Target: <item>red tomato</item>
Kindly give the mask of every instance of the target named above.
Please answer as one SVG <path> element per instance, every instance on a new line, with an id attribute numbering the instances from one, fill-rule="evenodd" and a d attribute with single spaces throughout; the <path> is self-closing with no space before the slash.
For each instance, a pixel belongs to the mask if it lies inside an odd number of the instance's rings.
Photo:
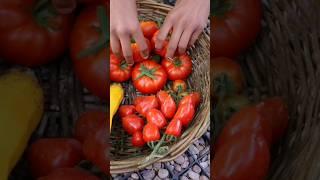
<path id="1" fill-rule="evenodd" d="M 88 111 L 84 113 L 83 113 L 78 120 L 75 126 L 75 138 L 82 142 L 84 141 L 86 137 L 94 133 L 102 126 L 107 122 L 107 116 L 106 112 L 100 111 Z"/>
<path id="2" fill-rule="evenodd" d="M 182 128 L 182 123 L 180 119 L 173 119 L 168 125 L 166 129 L 165 134 L 170 135 L 175 137 L 179 137 L 181 136 Z"/>
<path id="3" fill-rule="evenodd" d="M 83 159 L 82 148 L 81 143 L 74 139 L 60 138 L 61 139 L 55 138 L 51 139 L 40 139 L 34 142 L 31 146 L 28 152 L 28 159 L 30 167 L 32 173 L 35 178 L 48 175 L 48 174 L 57 169 L 62 168 L 74 167 L 76 165 Z"/>
<path id="4" fill-rule="evenodd" d="M 181 55 L 179 56 L 174 58 L 173 61 L 165 58 L 165 59 L 162 60 L 162 65 L 167 73 L 168 75 L 168 79 L 173 80 L 180 80 L 185 79 L 191 74 L 192 70 L 192 62 L 189 56 L 187 55 Z"/>
<path id="5" fill-rule="evenodd" d="M 163 48 L 161 50 L 155 49 L 155 54 L 162 56 L 160 57 L 165 57 L 167 50 L 169 42 L 170 41 L 166 40 L 163 42 Z M 155 32 L 151 40 L 151 44 L 152 48 L 155 48 L 155 44 L 157 36 L 159 32 L 159 30 Z"/>
<path id="6" fill-rule="evenodd" d="M 266 179 L 269 167 L 270 159 L 270 154 L 267 142 L 265 140 L 263 137 L 259 136 L 252 132 L 245 132 L 237 136 L 226 141 L 224 145 L 219 148 L 215 154 L 212 164 L 211 169 L 212 174 L 213 172 L 213 179 L 218 180 L 261 180 Z"/>
<path id="7" fill-rule="evenodd" d="M 146 59 L 141 56 L 139 47 L 137 43 L 132 43 L 131 46 L 132 51 L 133 55 L 134 62 L 137 63 L 147 60 L 148 59 Z M 152 47 L 149 40 L 147 39 L 145 39 L 148 47 L 149 53 L 152 51 Z"/>
<path id="8" fill-rule="evenodd" d="M 135 98 L 134 100 L 134 104 L 138 113 L 145 117 L 146 116 L 146 112 L 150 109 L 154 108 L 158 108 L 159 106 L 159 104 L 157 99 L 154 95 L 152 96 L 140 96 Z"/>
<path id="9" fill-rule="evenodd" d="M 151 123 L 147 123 L 143 129 L 143 140 L 148 143 L 151 142 L 152 142 L 160 140 L 160 134 L 159 129 L 156 125 Z"/>
<path id="10" fill-rule="evenodd" d="M 233 0 L 231 6 L 229 1 L 221 1 L 220 5 L 213 9 L 213 18 L 211 21 L 211 27 L 212 29 L 211 34 L 214 36 L 211 36 L 211 50 L 213 56 L 216 57 L 224 56 L 227 57 L 234 57 L 238 55 L 250 46 L 255 40 L 261 28 L 261 19 L 262 15 L 261 2 L 260 0 Z M 222 13 L 223 8 L 227 10 Z M 225 8 L 229 5 L 231 8 Z M 216 14 L 215 12 L 220 13 Z"/>
<path id="11" fill-rule="evenodd" d="M 134 67 L 132 74 L 132 78 L 133 84 L 138 91 L 145 94 L 152 94 L 157 92 L 163 88 L 166 83 L 167 79 L 167 75 L 164 69 L 160 65 L 155 62 L 151 60 L 147 60 L 140 63 Z"/>
<path id="12" fill-rule="evenodd" d="M 210 65 L 212 69 L 211 74 L 211 78 L 213 79 L 212 83 L 214 88 L 213 96 L 217 96 L 223 93 L 224 94 L 233 94 L 241 92 L 243 90 L 244 82 L 244 76 L 241 67 L 237 62 L 233 60 L 228 58 L 221 57 L 219 58 L 214 58 L 210 63 Z"/>
<path id="13" fill-rule="evenodd" d="M 165 117 L 165 118 L 170 119 L 175 115 L 176 109 L 177 109 L 176 104 L 174 100 L 171 96 L 171 95 L 166 92 L 161 90 L 157 94 L 157 98 L 160 103 L 161 109 L 161 111 Z"/>
<path id="14" fill-rule="evenodd" d="M 83 170 L 74 168 L 61 168 L 63 169 L 59 169 L 51 173 L 47 176 L 39 178 L 38 180 L 99 180 L 99 178 Z"/>
<path id="15" fill-rule="evenodd" d="M 127 116 L 126 116 L 122 118 L 122 126 L 125 131 L 129 134 L 131 135 L 138 131 L 142 131 L 144 124 L 144 120 L 138 116 L 134 114 L 132 114 Z"/>
<path id="16" fill-rule="evenodd" d="M 182 125 L 185 127 L 187 127 L 193 119 L 195 114 L 195 108 L 193 104 L 189 103 L 182 103 L 184 104 L 179 104 L 177 111 L 173 119 L 177 119 L 181 120 Z"/>
<path id="17" fill-rule="evenodd" d="M 110 54 L 110 80 L 116 82 L 124 82 L 130 79 L 131 75 L 131 66 L 128 65 L 125 60 L 122 60 L 122 61 L 113 54 Z"/>
<path id="18" fill-rule="evenodd" d="M 92 4 L 90 5 L 94 4 L 92 5 L 101 4 L 104 2 L 107 2 L 107 0 L 78 0 L 79 2 L 80 3 L 88 5 Z"/>
<path id="19" fill-rule="evenodd" d="M 164 128 L 167 124 L 167 123 L 166 119 L 162 113 L 162 112 L 157 109 L 153 108 L 153 109 L 148 110 L 146 114 L 146 118 L 148 123 L 152 123 L 154 124 L 160 129 Z"/>
<path id="20" fill-rule="evenodd" d="M 233 115 L 226 124 L 223 129 L 217 140 L 216 147 L 217 148 L 218 148 L 223 144 L 233 138 L 239 137 L 238 136 L 238 135 L 244 132 L 249 132 L 259 134 L 265 138 L 269 146 L 270 147 L 271 147 L 272 137 L 271 124 L 267 121 L 264 118 L 259 112 L 257 108 L 254 106 L 249 106 L 243 108 L 239 111 L 234 114 Z"/>
<path id="21" fill-rule="evenodd" d="M 173 82 L 173 86 L 172 87 L 175 92 L 183 92 L 187 89 L 187 85 L 185 81 L 183 80 L 176 80 Z"/>
<path id="22" fill-rule="evenodd" d="M 77 4 L 77 1 L 75 0 L 52 0 L 52 2 L 53 6 L 58 13 L 63 14 L 69 14 L 73 12 L 76 8 Z"/>
<path id="23" fill-rule="evenodd" d="M 131 141 L 133 146 L 138 147 L 142 147 L 146 144 L 144 140 L 143 139 L 143 135 L 141 131 L 138 131 L 134 133 Z"/>
<path id="24" fill-rule="evenodd" d="M 106 124 L 103 126 L 94 133 L 86 138 L 83 144 L 83 151 L 86 158 L 86 159 L 90 161 L 95 165 L 100 168 L 100 170 L 104 172 L 105 174 L 109 175 L 110 169 L 108 155 L 109 147 L 108 140 L 108 136 L 107 128 Z"/>
<path id="25" fill-rule="evenodd" d="M 188 95 L 183 97 L 180 102 L 179 105 L 191 103 L 196 109 L 199 104 L 200 104 L 201 100 L 201 97 L 199 93 L 197 92 L 193 92 L 189 94 Z"/>
<path id="26" fill-rule="evenodd" d="M 155 33 L 159 30 L 158 25 L 153 21 L 144 21 L 140 22 L 140 25 L 143 33 L 146 38 L 151 39 Z"/>
<path id="27" fill-rule="evenodd" d="M 108 83 L 108 72 L 106 67 L 108 67 L 108 60 L 107 56 L 109 48 L 105 46 L 100 46 L 97 49 L 97 44 L 103 40 L 99 19 L 97 16 L 97 7 L 91 7 L 81 12 L 76 20 L 71 37 L 71 42 L 70 46 L 71 56 L 73 63 L 75 72 L 77 76 L 83 85 L 91 92 L 95 95 L 103 99 L 107 99 Z M 93 52 L 85 55 L 81 54 L 94 47 L 97 52 Z"/>
<path id="28" fill-rule="evenodd" d="M 65 15 L 53 13 L 49 13 L 48 8 L 49 10 L 52 6 L 51 2 L 39 9 L 35 9 L 37 1 L 33 0 L 24 1 L 22 0 L 0 0 L 0 7 L 0 57 L 11 63 L 33 67 L 45 64 L 51 61 L 55 60 L 65 52 L 67 48 L 67 44 L 71 28 L 72 15 Z M 48 12 L 45 15 L 44 12 Z"/>
<path id="29" fill-rule="evenodd" d="M 122 118 L 128 115 L 135 114 L 136 110 L 134 105 L 121 105 L 119 108 L 119 114 L 121 118 Z"/>
<path id="30" fill-rule="evenodd" d="M 265 120 L 270 121 L 272 128 L 273 142 L 277 142 L 284 134 L 288 126 L 288 122 L 289 118 L 287 106 L 286 105 L 282 98 L 278 97 L 274 97 L 265 100 L 256 106 L 261 114 L 264 118 Z"/>

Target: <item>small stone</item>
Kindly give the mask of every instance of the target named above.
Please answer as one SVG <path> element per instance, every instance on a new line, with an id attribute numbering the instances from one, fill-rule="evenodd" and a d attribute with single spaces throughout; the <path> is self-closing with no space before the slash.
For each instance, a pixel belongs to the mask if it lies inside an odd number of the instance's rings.
<path id="1" fill-rule="evenodd" d="M 199 151 L 202 151 L 204 148 L 204 146 L 200 145 L 197 147 Z"/>
<path id="2" fill-rule="evenodd" d="M 189 161 L 185 161 L 181 166 L 183 169 L 187 168 L 189 165 Z"/>
<path id="3" fill-rule="evenodd" d="M 207 161 L 205 162 L 201 162 L 200 165 L 203 169 L 206 169 L 208 166 L 208 162 Z"/>
<path id="4" fill-rule="evenodd" d="M 159 169 L 158 174 L 158 176 L 162 179 L 166 178 L 170 175 L 169 174 L 168 170 L 164 169 Z"/>
<path id="5" fill-rule="evenodd" d="M 133 173 L 132 175 L 131 173 L 131 178 L 132 178 L 136 180 L 140 179 L 139 178 L 138 174 L 137 173 Z"/>
<path id="6" fill-rule="evenodd" d="M 157 176 L 152 180 L 160 180 L 162 179 L 158 176 Z"/>
<path id="7" fill-rule="evenodd" d="M 188 158 L 190 163 L 194 162 L 194 159 L 191 157 Z"/>
<path id="8" fill-rule="evenodd" d="M 201 169 L 198 165 L 194 165 L 192 169 L 193 169 L 193 171 L 199 174 L 200 174 L 201 170 Z"/>
<path id="9" fill-rule="evenodd" d="M 189 177 L 194 180 L 199 180 L 200 176 L 200 175 L 192 171 L 189 171 L 188 174 Z"/>
<path id="10" fill-rule="evenodd" d="M 185 162 L 185 158 L 182 156 L 178 156 L 180 157 L 177 157 L 174 161 L 179 164 L 181 165 Z"/>
<path id="11" fill-rule="evenodd" d="M 192 144 L 189 148 L 189 151 L 192 152 L 190 153 L 195 155 L 199 154 L 199 150 Z"/>
<path id="12" fill-rule="evenodd" d="M 154 163 L 153 166 L 153 168 L 157 169 L 161 169 L 162 165 L 162 164 L 158 162 L 159 163 Z"/>
<path id="13" fill-rule="evenodd" d="M 152 180 L 155 176 L 155 171 L 153 170 L 146 170 L 142 172 L 142 177 L 147 180 Z"/>
<path id="14" fill-rule="evenodd" d="M 182 170 L 181 166 L 179 165 L 175 165 L 175 170 L 179 172 Z"/>
<path id="15" fill-rule="evenodd" d="M 181 180 L 188 180 L 190 179 L 185 176 L 181 176 L 180 179 Z"/>
<path id="16" fill-rule="evenodd" d="M 129 177 L 128 180 L 135 180 L 131 177 Z"/>
<path id="17" fill-rule="evenodd" d="M 167 168 L 171 171 L 175 170 L 174 169 L 174 166 L 172 165 L 168 165 Z"/>
<path id="18" fill-rule="evenodd" d="M 198 180 L 209 180 L 209 178 L 203 175 L 199 177 L 201 178 Z"/>

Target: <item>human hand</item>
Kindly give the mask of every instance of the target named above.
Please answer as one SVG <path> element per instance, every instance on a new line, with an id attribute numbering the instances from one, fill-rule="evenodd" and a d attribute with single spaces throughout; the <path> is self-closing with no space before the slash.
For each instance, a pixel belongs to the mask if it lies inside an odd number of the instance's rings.
<path id="1" fill-rule="evenodd" d="M 136 42 L 139 47 L 140 53 L 143 58 L 147 59 L 149 55 L 148 47 L 143 34 L 138 20 L 137 9 L 135 0 L 111 0 L 110 3 L 110 45 L 113 53 L 118 57 L 122 55 L 126 60 L 129 65 L 131 65 L 134 63 L 131 46 L 131 38 L 133 38 Z"/>
<path id="2" fill-rule="evenodd" d="M 179 0 L 174 7 L 167 16 L 162 27 L 161 28 L 155 43 L 155 48 L 161 50 L 163 46 L 163 43 L 166 39 L 170 31 L 173 30 L 171 36 L 168 46 L 166 57 L 172 58 L 178 47 L 178 52 L 181 54 L 185 53 L 188 46 L 193 45 L 202 31 L 206 26 L 210 11 L 210 0 Z"/>

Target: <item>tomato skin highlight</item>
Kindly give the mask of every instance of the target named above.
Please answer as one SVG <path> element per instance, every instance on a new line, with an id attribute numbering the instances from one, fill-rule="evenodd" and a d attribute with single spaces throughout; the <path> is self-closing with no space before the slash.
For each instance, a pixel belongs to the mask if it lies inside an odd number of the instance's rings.
<path id="1" fill-rule="evenodd" d="M 140 24 L 140 26 L 142 30 L 144 36 L 149 39 L 152 39 L 153 35 L 159 30 L 157 23 L 156 23 L 153 21 L 141 21 Z"/>
<path id="2" fill-rule="evenodd" d="M 187 127 L 193 119 L 195 114 L 195 108 L 193 104 L 189 103 L 184 103 L 179 105 L 176 113 L 173 119 L 177 119 L 181 120 L 182 125 L 185 127 Z"/>
<path id="3" fill-rule="evenodd" d="M 162 112 L 157 109 L 153 108 L 153 109 L 148 110 L 146 114 L 146 118 L 148 123 L 152 123 L 154 124 L 160 129 L 164 128 L 167 124 L 167 123 L 166 119 L 162 113 Z"/>
<path id="4" fill-rule="evenodd" d="M 134 99 L 134 104 L 136 108 L 136 111 L 141 114 L 141 115 L 145 117 L 146 116 L 146 112 L 150 109 L 154 108 L 158 108 L 159 106 L 158 100 L 157 100 L 156 96 L 152 95 L 153 96 L 139 96 Z"/>
<path id="5" fill-rule="evenodd" d="M 124 60 L 122 61 L 113 54 L 110 54 L 110 80 L 116 82 L 124 82 L 130 79 L 131 75 L 132 67 L 127 64 Z"/>
<path id="6" fill-rule="evenodd" d="M 42 177 L 37 180 L 74 180 L 78 179 L 93 180 L 99 180 L 99 178 L 83 170 L 75 168 L 61 168 L 63 169 L 59 169 L 51 173 L 47 176 Z"/>
<path id="7" fill-rule="evenodd" d="M 148 143 L 150 142 L 154 142 L 160 140 L 160 134 L 159 129 L 155 124 L 151 123 L 147 123 L 143 129 L 143 140 Z"/>
<path id="8" fill-rule="evenodd" d="M 183 80 L 187 78 L 192 72 L 192 63 L 191 59 L 188 55 L 184 54 L 185 55 L 176 56 L 178 57 L 173 58 L 173 61 L 169 59 L 165 58 L 162 61 L 162 65 L 167 73 L 168 75 L 168 79 L 173 81 L 174 80 Z"/>
<path id="9" fill-rule="evenodd" d="M 262 180 L 266 178 L 268 172 L 270 161 L 270 155 L 269 148 L 268 144 L 265 139 L 261 136 L 251 132 L 245 132 L 241 134 L 234 138 L 230 139 L 223 144 L 216 152 L 213 160 L 212 161 L 213 166 L 211 166 L 211 170 L 213 179 L 218 180 Z"/>
<path id="10" fill-rule="evenodd" d="M 211 22 L 211 29 L 212 27 L 211 36 L 211 44 L 210 48 L 212 53 L 211 52 L 211 56 L 216 57 L 221 57 L 221 56 L 233 58 L 237 57 L 241 53 L 247 49 L 255 40 L 257 36 L 261 29 L 262 15 L 262 5 L 261 1 L 257 0 L 233 0 L 231 10 L 227 11 L 223 16 L 213 16 Z"/>
<path id="11" fill-rule="evenodd" d="M 191 93 L 186 96 L 182 98 L 179 104 L 180 105 L 186 104 L 190 103 L 191 104 L 196 108 L 197 108 L 201 101 L 201 97 L 200 93 L 196 92 L 193 92 Z"/>
<path id="12" fill-rule="evenodd" d="M 81 115 L 78 120 L 75 126 L 75 135 L 74 135 L 78 141 L 83 142 L 86 138 L 88 136 L 95 133 L 97 130 L 107 122 L 107 116 L 106 112 L 101 111 L 97 111 L 91 110 L 93 111 L 88 111 L 82 114 Z"/>
<path id="13" fill-rule="evenodd" d="M 134 147 L 143 147 L 146 143 L 143 139 L 143 135 L 141 131 L 138 131 L 134 133 L 132 138 L 131 142 Z"/>
<path id="14" fill-rule="evenodd" d="M 79 163 L 83 159 L 82 148 L 80 142 L 74 139 L 64 138 L 44 138 L 38 140 L 31 144 L 30 148 L 28 151 L 28 158 L 29 166 L 31 170 L 32 174 L 34 178 L 45 176 L 57 169 L 62 168 L 66 168 L 73 167 Z"/>
<path id="15" fill-rule="evenodd" d="M 140 49 L 137 43 L 132 43 L 131 46 L 132 51 L 133 55 L 134 62 L 137 63 L 147 60 L 146 58 L 145 60 L 145 58 L 141 56 Z M 147 44 L 149 53 L 152 51 L 152 47 L 150 41 L 147 39 L 145 39 L 146 43 Z"/>
<path id="16" fill-rule="evenodd" d="M 162 66 L 151 60 L 147 60 L 137 64 L 134 68 L 132 72 L 132 79 L 134 87 L 139 91 L 144 94 L 155 94 L 165 86 L 167 79 L 167 74 L 163 68 L 162 67 Z"/>
<path id="17" fill-rule="evenodd" d="M 127 116 L 126 116 L 122 118 L 122 126 L 125 131 L 129 134 L 131 135 L 138 131 L 142 131 L 144 124 L 144 120 L 138 116 L 134 114 L 132 114 Z"/>
<path id="18" fill-rule="evenodd" d="M 120 117 L 122 118 L 128 115 L 134 114 L 136 113 L 136 109 L 134 105 L 122 105 L 119 107 L 119 111 L 118 109 Z"/>
<path id="19" fill-rule="evenodd" d="M 165 118 L 170 119 L 175 115 L 177 107 L 175 102 L 171 95 L 166 92 L 161 90 L 157 94 L 157 98 L 160 104 L 160 107 L 161 111 L 165 117 Z"/>
<path id="20" fill-rule="evenodd" d="M 180 119 L 173 119 L 168 125 L 166 129 L 165 134 L 170 135 L 176 137 L 180 137 L 182 132 L 182 123 Z"/>

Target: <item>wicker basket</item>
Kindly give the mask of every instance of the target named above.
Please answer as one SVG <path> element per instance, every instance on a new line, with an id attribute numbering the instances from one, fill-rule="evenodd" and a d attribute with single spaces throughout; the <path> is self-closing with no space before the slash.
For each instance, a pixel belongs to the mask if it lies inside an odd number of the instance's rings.
<path id="1" fill-rule="evenodd" d="M 210 86 L 209 82 L 210 78 L 209 74 L 209 56 L 210 58 L 209 49 L 210 44 L 209 31 L 201 35 L 195 46 L 191 48 L 189 52 L 193 60 L 193 72 L 188 81 L 188 85 L 196 91 L 200 92 L 202 96 L 202 102 L 198 109 L 192 124 L 189 127 L 178 140 L 176 143 L 168 146 L 168 150 L 165 154 L 156 157 L 150 156 L 151 152 L 150 148 L 136 149 L 132 147 L 130 139 L 122 129 L 120 119 L 116 117 L 113 121 L 113 125 L 111 135 L 111 142 L 112 146 L 110 150 L 110 155 L 111 159 L 110 164 L 110 170 L 111 174 L 124 173 L 141 169 L 155 162 L 162 162 L 169 161 L 174 159 L 186 151 L 189 146 L 197 139 L 201 137 L 207 130 L 209 126 L 210 96 Z M 138 10 L 140 19 L 145 19 L 159 21 L 163 20 L 172 7 L 164 4 L 149 0 L 145 0 L 141 1 L 138 1 Z M 126 104 L 132 104 L 133 98 L 139 95 L 130 83 L 124 85 L 126 93 L 123 103 Z"/>
<path id="2" fill-rule="evenodd" d="M 257 43 L 241 60 L 248 82 L 249 92 L 252 101 L 259 101 L 268 96 L 273 96 L 278 95 L 284 97 L 289 107 L 290 117 L 289 128 L 285 137 L 272 151 L 272 164 L 268 179 L 277 180 L 316 180 L 320 179 L 320 135 L 319 116 L 320 108 L 319 104 L 320 100 L 320 46 L 319 42 L 320 34 L 320 13 L 319 9 L 320 5 L 319 1 L 315 0 L 267 0 L 262 2 L 264 3 L 264 12 L 263 31 Z"/>

